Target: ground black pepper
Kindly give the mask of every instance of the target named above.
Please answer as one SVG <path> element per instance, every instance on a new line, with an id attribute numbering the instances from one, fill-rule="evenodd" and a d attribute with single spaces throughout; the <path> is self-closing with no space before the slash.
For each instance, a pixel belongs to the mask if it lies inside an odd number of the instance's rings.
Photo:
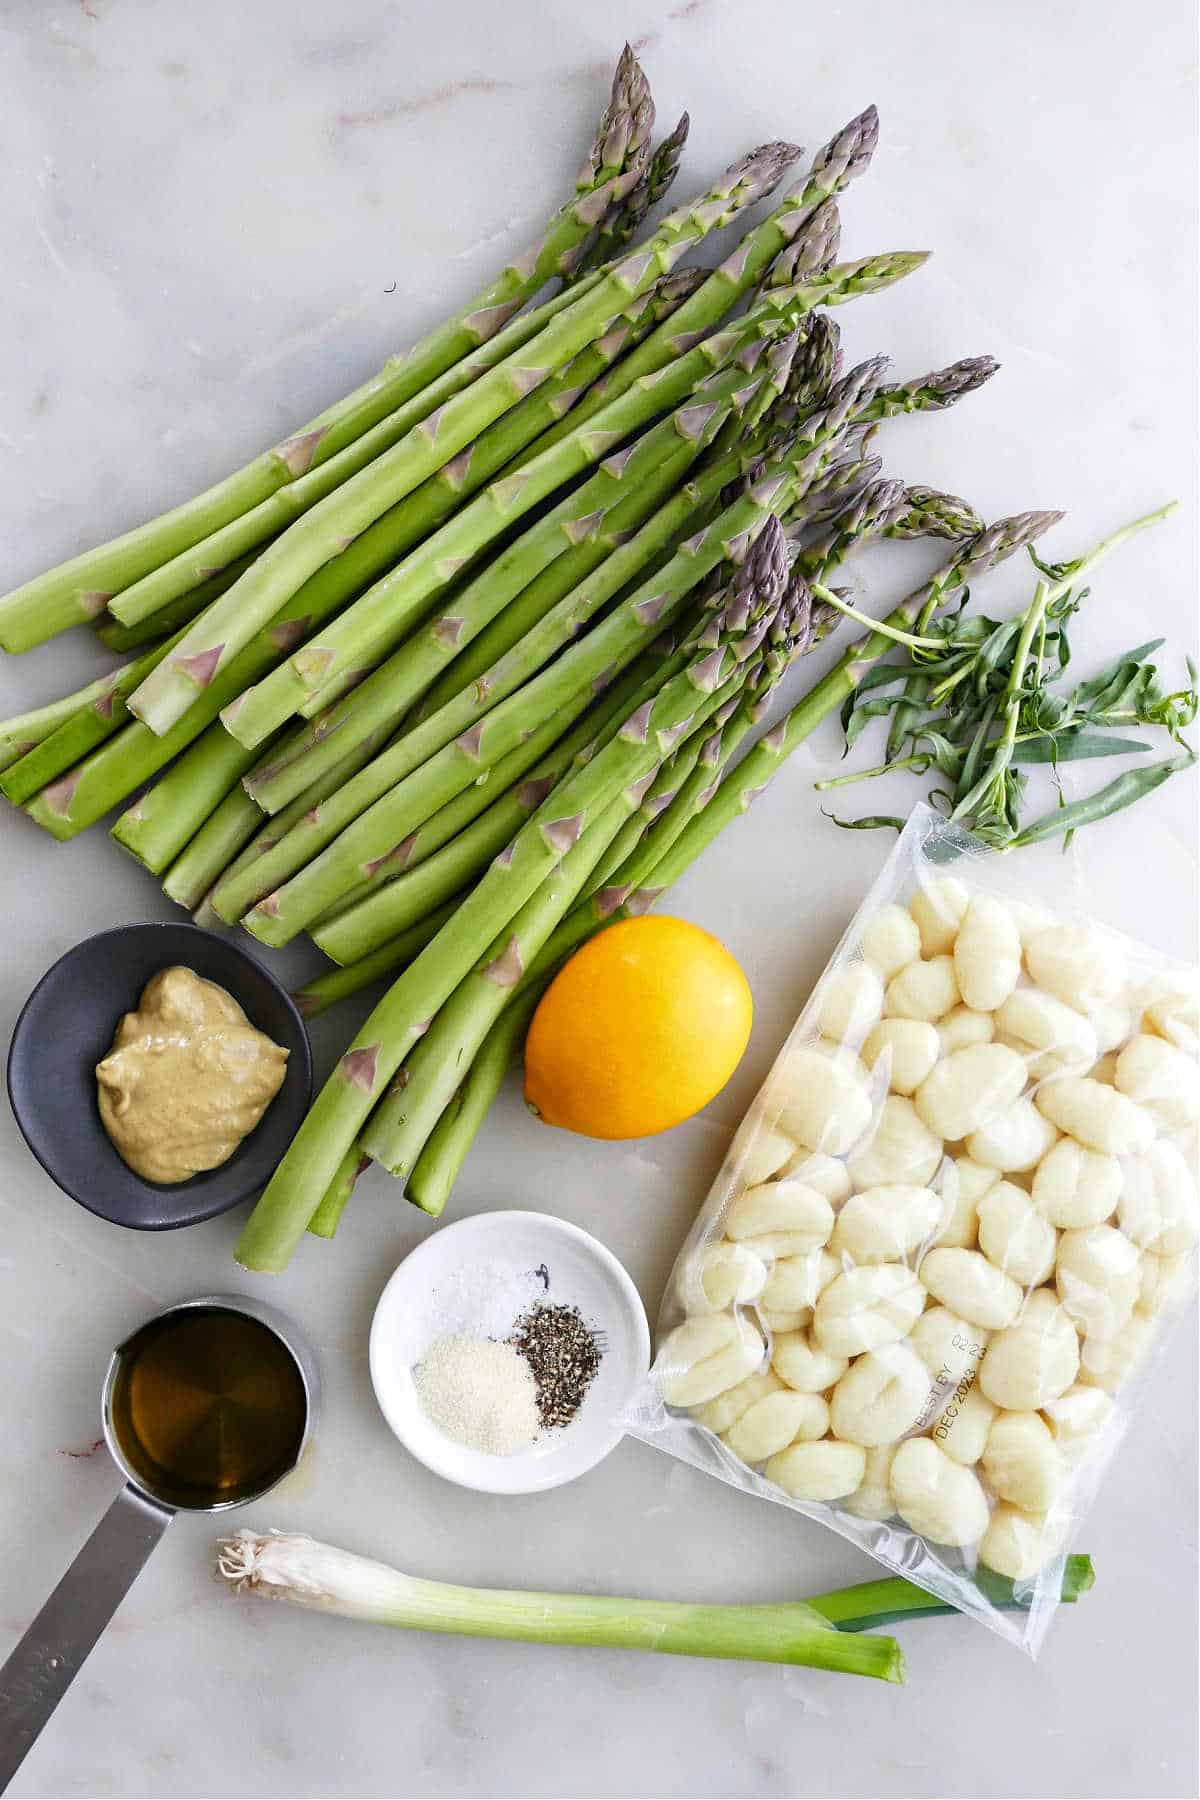
<path id="1" fill-rule="evenodd" d="M 509 1340 L 526 1361 L 534 1378 L 540 1422 L 543 1428 L 567 1426 L 576 1414 L 599 1367 L 602 1349 L 576 1307 L 564 1305 L 535 1305 L 518 1319 Z"/>

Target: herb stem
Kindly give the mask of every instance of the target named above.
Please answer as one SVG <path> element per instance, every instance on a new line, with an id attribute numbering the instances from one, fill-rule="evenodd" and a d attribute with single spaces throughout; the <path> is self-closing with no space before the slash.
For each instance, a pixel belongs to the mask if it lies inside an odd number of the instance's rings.
<path id="1" fill-rule="evenodd" d="M 863 626 L 868 630 L 914 650 L 927 649 L 943 649 L 944 641 L 939 638 L 919 637 L 905 632 L 862 613 L 841 598 L 837 593 L 817 581 L 810 585 L 815 597 L 834 607 L 846 617 Z"/>

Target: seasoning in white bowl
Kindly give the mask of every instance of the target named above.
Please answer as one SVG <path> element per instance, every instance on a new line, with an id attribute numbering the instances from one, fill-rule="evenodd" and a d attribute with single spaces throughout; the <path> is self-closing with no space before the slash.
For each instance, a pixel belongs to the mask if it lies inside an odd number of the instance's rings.
<path id="1" fill-rule="evenodd" d="M 454 1334 L 436 1339 L 425 1352 L 415 1371 L 415 1383 L 424 1413 L 447 1437 L 472 1449 L 492 1455 L 508 1456 L 534 1443 L 540 1424 L 537 1385 L 529 1365 L 513 1344 Z"/>

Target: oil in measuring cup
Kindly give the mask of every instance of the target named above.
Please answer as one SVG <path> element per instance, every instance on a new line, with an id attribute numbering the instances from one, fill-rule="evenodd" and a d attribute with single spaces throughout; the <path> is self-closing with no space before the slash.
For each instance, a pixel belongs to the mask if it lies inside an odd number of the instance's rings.
<path id="1" fill-rule="evenodd" d="M 193 1511 L 235 1505 L 270 1488 L 295 1465 L 308 1420 L 308 1397 L 303 1376 L 289 1348 L 273 1330 L 249 1314 L 217 1306 L 193 1306 L 163 1315 L 144 1326 L 120 1348 L 109 1402 L 111 1429 L 134 1480 L 166 1505 Z"/>
<path id="2" fill-rule="evenodd" d="M 112 1354 L 102 1392 L 101 1412 L 105 1441 L 126 1483 L 0 1671 L 0 1789 L 2 1793 L 177 1511 L 212 1514 L 261 1497 L 297 1465 L 315 1425 L 320 1398 L 315 1358 L 291 1323 L 272 1307 L 242 1296 L 210 1295 L 176 1305 L 137 1328 Z"/>

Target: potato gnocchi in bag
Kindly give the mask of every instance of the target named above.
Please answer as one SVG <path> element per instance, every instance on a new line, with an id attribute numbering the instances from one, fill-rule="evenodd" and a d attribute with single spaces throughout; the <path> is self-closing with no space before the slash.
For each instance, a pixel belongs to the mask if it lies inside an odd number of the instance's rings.
<path id="1" fill-rule="evenodd" d="M 1058 1598 L 1064 1557 L 1119 1435 L 1129 1396 L 1168 1319 L 1194 1291 L 1200 1075 L 1197 972 L 1022 892 L 1022 861 L 997 857 L 921 806 L 843 940 L 745 1119 L 675 1267 L 662 1312 L 656 1361 L 630 1429 L 637 1435 L 741 1487 L 822 1520 L 881 1560 L 1035 1655 Z M 997 1605 L 995 1575 L 1012 1581 L 1016 1607 Z"/>

